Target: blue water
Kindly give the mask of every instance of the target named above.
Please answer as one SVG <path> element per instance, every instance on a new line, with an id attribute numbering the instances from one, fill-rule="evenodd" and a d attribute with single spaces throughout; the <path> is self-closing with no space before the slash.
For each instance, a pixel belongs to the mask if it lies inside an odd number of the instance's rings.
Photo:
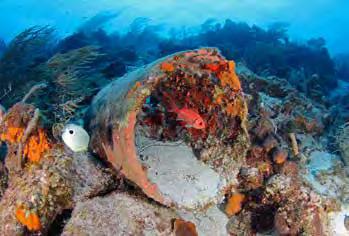
<path id="1" fill-rule="evenodd" d="M 46 1 L 25 0 L 16 2 L 8 0 L 0 0 L 0 55 L 9 50 L 15 37 L 25 30 L 32 28 L 29 35 L 41 27 L 49 27 L 51 32 L 41 32 L 44 44 L 33 48 L 27 48 L 28 52 L 20 51 L 27 56 L 18 56 L 29 66 L 37 65 L 47 60 L 56 53 L 64 53 L 84 46 L 93 45 L 108 56 L 101 69 L 106 77 L 110 79 L 120 76 L 132 69 L 178 51 L 207 46 L 219 48 L 225 57 L 245 64 L 254 72 L 265 75 L 275 75 L 288 80 L 302 92 L 307 93 L 315 87 L 307 88 L 306 80 L 312 81 L 316 78 L 315 88 L 326 96 L 334 89 L 338 87 L 338 81 L 349 81 L 349 45 L 347 41 L 349 34 L 349 16 L 345 13 L 349 7 L 349 1 L 341 0 L 309 0 L 305 2 L 300 0 L 287 1 L 275 0 L 264 1 L 248 0 L 241 1 L 233 0 L 218 1 L 200 0 L 191 1 L 177 0 L 150 1 L 129 0 L 114 1 L 110 0 L 90 1 L 91 0 L 57 1 Z M 0 77 L 3 83 L 2 90 L 7 89 L 10 68 L 2 65 Z M 291 75 L 302 74 L 296 78 Z M 11 65 L 6 59 L 4 64 Z"/>
<path id="2" fill-rule="evenodd" d="M 136 17 L 148 17 L 152 24 L 159 25 L 167 28 L 174 27 L 186 27 L 189 31 L 199 27 L 201 23 L 208 19 L 214 19 L 221 21 L 229 18 L 235 21 L 241 21 L 266 27 L 274 22 L 286 22 L 289 26 L 289 34 L 296 40 L 302 40 L 313 37 L 323 37 L 327 40 L 330 51 L 334 54 L 349 50 L 347 39 L 349 35 L 349 17 L 347 13 L 349 6 L 349 1 L 345 0 L 266 0 L 262 1 L 254 0 L 224 0 L 220 1 L 204 0 L 149 0 L 145 1 L 137 0 L 93 0 L 59 0 L 53 1 L 23 0 L 19 1 L 1 0 L 0 5 L 0 36 L 7 41 L 24 29 L 33 25 L 44 25 L 48 24 L 56 27 L 60 34 L 68 34 L 74 32 L 81 23 L 99 13 L 108 11 L 113 13 L 123 10 L 120 16 L 110 21 L 107 25 L 110 30 L 127 30 L 129 23 Z"/>

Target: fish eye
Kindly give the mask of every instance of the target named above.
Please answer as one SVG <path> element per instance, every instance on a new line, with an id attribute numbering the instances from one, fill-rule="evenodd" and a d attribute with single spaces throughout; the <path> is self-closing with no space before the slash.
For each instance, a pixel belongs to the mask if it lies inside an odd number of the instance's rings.
<path id="1" fill-rule="evenodd" d="M 70 135 L 71 134 L 74 134 L 74 131 L 73 130 L 69 130 Z"/>

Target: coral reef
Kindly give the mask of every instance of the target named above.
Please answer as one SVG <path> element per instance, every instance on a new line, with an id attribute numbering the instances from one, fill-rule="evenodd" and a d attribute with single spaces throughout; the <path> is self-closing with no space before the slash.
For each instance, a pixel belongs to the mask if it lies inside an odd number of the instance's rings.
<path id="1" fill-rule="evenodd" d="M 180 182 L 187 178 L 179 174 L 197 170 L 195 164 L 190 162 L 191 170 L 182 169 L 176 162 L 189 163 L 183 159 L 185 145 L 192 148 L 197 159 L 216 172 L 228 184 L 224 186 L 227 201 L 217 198 L 211 203 L 221 203 L 223 209 L 229 218 L 229 222 L 219 215 L 213 214 L 211 220 L 216 219 L 226 225 L 228 232 L 233 235 L 249 232 L 250 234 L 265 233 L 291 234 L 324 235 L 332 231 L 325 221 L 332 210 L 327 207 L 327 200 L 314 191 L 306 184 L 301 173 L 307 169 L 304 161 L 310 153 L 301 137 L 318 137 L 325 132 L 328 111 L 322 104 L 316 103 L 306 98 L 285 81 L 276 77 L 268 78 L 257 76 L 241 65 L 236 69 L 243 83 L 236 82 L 236 74 L 231 72 L 231 68 L 236 68 L 234 63 L 201 63 L 201 54 L 207 59 L 218 54 L 207 54 L 211 49 L 201 49 L 173 55 L 132 73 L 121 79 L 114 82 L 98 95 L 92 105 L 90 129 L 97 130 L 92 147 L 100 156 L 106 158 L 129 179 L 134 182 L 149 196 L 163 204 L 174 207 L 183 218 L 194 223 L 199 233 L 205 228 L 200 222 L 204 222 L 208 214 L 203 203 L 193 206 L 191 201 L 197 201 L 195 196 L 206 196 L 192 193 L 202 177 L 198 174 L 190 183 L 193 187 L 187 192 L 185 183 Z M 188 127 L 185 119 L 177 122 L 177 115 L 172 112 L 173 106 L 195 109 L 202 117 L 206 125 L 202 128 Z M 140 165 L 139 170 L 144 170 L 141 178 L 146 178 L 149 183 L 142 186 L 140 180 L 135 180 L 130 167 L 120 163 L 131 163 L 119 157 L 126 157 L 119 151 L 126 150 L 123 145 L 135 145 L 138 150 L 132 153 L 132 163 L 138 159 Z M 227 127 L 230 120 L 218 118 L 214 114 L 222 114 L 222 107 L 224 116 L 239 117 L 240 131 L 236 137 L 228 132 L 235 130 L 234 125 L 228 130 L 222 129 L 221 122 Z M 245 97 L 234 97 L 229 101 L 229 92 L 240 94 L 241 87 L 254 98 L 249 103 L 250 121 L 247 127 L 247 109 L 244 103 Z M 208 80 L 203 80 L 199 91 L 191 89 L 191 84 L 195 84 L 195 78 L 207 78 L 206 69 L 215 76 L 217 84 L 210 84 Z M 202 72 L 192 78 L 191 74 L 186 74 L 198 64 Z M 191 204 L 174 200 L 178 196 Z M 106 140 L 102 147 L 98 144 L 97 140 Z M 179 190 L 178 183 L 187 194 L 182 194 Z M 210 113 L 209 106 L 215 106 L 214 113 Z M 120 87 L 127 87 L 127 92 L 121 92 Z M 190 209 L 200 210 L 195 214 L 190 213 Z M 172 149 L 178 151 L 176 155 L 171 155 Z M 123 106 L 117 101 L 127 101 Z M 113 115 L 114 111 L 119 111 L 117 116 Z M 244 136 L 248 131 L 250 139 Z M 101 108 L 108 109 L 104 114 Z M 123 136 L 127 137 L 125 141 L 121 140 Z M 207 85 L 211 90 L 205 91 Z M 212 174 L 211 183 L 215 179 Z M 207 112 L 211 117 L 206 118 Z M 114 148 L 107 147 L 114 144 Z M 151 183 L 154 188 L 149 189 Z M 172 182 L 171 187 L 166 186 Z M 228 77 L 225 73 L 231 73 Z"/>
<path id="2" fill-rule="evenodd" d="M 43 156 L 40 166 L 28 166 L 23 169 L 24 173 L 20 175 L 15 175 L 10 176 L 8 186 L 1 200 L 0 207 L 1 222 L 3 222 L 0 230 L 2 235 L 16 235 L 25 233 L 24 224 L 29 231 L 36 230 L 46 232 L 57 215 L 61 213 L 64 209 L 71 209 L 78 201 L 92 197 L 109 189 L 115 184 L 111 175 L 107 173 L 104 173 L 102 169 L 98 169 L 92 161 L 84 160 L 90 158 L 87 156 L 79 156 L 67 155 L 61 147 L 56 147 Z M 41 227 L 34 227 L 27 217 L 28 214 L 36 214 L 32 216 L 38 217 Z M 26 218 L 20 218 L 24 211 Z"/>
<path id="3" fill-rule="evenodd" d="M 65 210 L 74 210 L 64 226 L 63 235 L 137 234 L 166 235 L 273 235 L 322 235 L 347 234 L 348 195 L 347 150 L 348 129 L 345 108 L 329 109 L 329 100 L 323 96 L 335 86 L 333 64 L 321 39 L 310 40 L 306 46 L 289 41 L 283 30 L 266 30 L 229 21 L 193 35 L 176 38 L 176 43 L 160 38 L 147 24 L 147 19 L 136 19 L 127 35 L 109 34 L 102 30 L 91 30 L 89 24 L 101 24 L 117 15 L 107 16 L 95 19 L 75 33 L 56 44 L 52 43 L 53 30 L 48 27 L 28 29 L 3 48 L 0 64 L 0 76 L 3 93 L 0 98 L 9 111 L 0 106 L 0 140 L 6 144 L 4 163 L 0 162 L 0 235 L 50 234 L 54 223 Z M 60 137 L 63 126 L 71 120 L 83 124 L 82 118 L 91 102 L 85 122 L 92 138 L 89 152 L 73 153 L 63 145 Z M 221 50 L 206 48 L 175 53 L 136 70 L 134 68 L 171 53 L 194 48 L 199 45 L 218 46 Z M 237 61 L 242 61 L 261 75 L 257 75 Z M 108 81 L 128 71 L 133 71 L 120 78 Z M 331 139 L 336 139 L 336 145 L 329 144 Z M 345 124 L 335 132 L 337 124 Z M 337 146 L 340 152 L 332 153 Z M 21 101 L 13 106 L 13 101 Z M 149 46 L 149 40 L 155 43 Z"/>
<path id="4" fill-rule="evenodd" d="M 69 152 L 60 144 L 54 143 L 48 139 L 47 131 L 41 126 L 39 117 L 35 118 L 38 113 L 36 109 L 31 105 L 21 103 L 17 103 L 6 113 L 1 124 L 1 139 L 6 142 L 8 151 L 5 161 L 6 167 L 9 173 L 6 191 L 5 189 L 0 204 L 0 222 L 2 222 L 0 229 L 1 235 L 21 235 L 31 231 L 39 231 L 45 233 L 57 215 L 61 213 L 64 209 L 70 209 L 79 201 L 93 196 L 109 189 L 115 184 L 113 174 L 103 169 L 94 163 L 87 153 L 79 155 L 75 155 Z M 27 157 L 26 163 L 22 163 L 22 154 Z M 23 145 L 23 154 L 19 149 Z"/>
<path id="5" fill-rule="evenodd" d="M 226 226 L 231 235 L 263 233 L 321 235 L 331 234 L 334 230 L 326 222 L 336 208 L 329 208 L 327 196 L 306 184 L 307 179 L 301 174 L 307 171 L 306 160 L 311 160 L 312 149 L 321 144 L 318 138 L 325 132 L 329 112 L 322 104 L 313 102 L 298 92 L 286 81 L 276 77 L 268 78 L 257 76 L 241 65 L 236 68 L 242 83 L 235 81 L 235 74 L 230 71 L 236 65 L 231 63 L 200 63 L 202 49 L 184 54 L 176 54 L 152 64 L 144 69 L 136 71 L 114 82 L 99 94 L 92 105 L 93 112 L 88 115 L 93 117 L 90 126 L 96 131 L 94 149 L 102 158 L 105 154 L 112 164 L 140 187 L 147 194 L 163 204 L 173 206 L 183 218 L 194 223 L 199 233 L 205 232 L 203 222 L 209 225 L 215 220 Z M 188 163 L 177 156 L 171 156 L 172 150 L 181 150 L 184 144 L 192 148 L 197 159 L 213 170 L 229 184 L 225 185 L 226 202 L 218 198 L 211 203 L 220 203 L 230 220 L 215 212 L 210 218 L 207 209 L 202 208 L 203 204 L 192 206 L 175 201 L 169 190 L 168 183 L 173 181 L 173 191 L 180 196 L 190 197 L 185 201 L 195 201 L 196 194 L 180 195 L 176 182 L 186 190 L 185 184 L 180 182 L 186 178 L 177 173 L 191 173 L 190 171 L 178 168 L 176 162 L 170 160 L 176 158 L 182 163 Z M 138 155 L 138 159 L 147 179 L 164 198 L 159 198 L 147 189 L 138 184 L 129 172 L 129 167 L 114 165 L 121 153 L 115 156 L 115 151 L 126 149 L 122 146 L 132 144 L 139 149 L 131 155 Z M 171 111 L 174 105 L 180 108 L 184 106 L 198 111 L 206 125 L 202 128 L 186 127 L 186 120 L 178 121 Z M 215 114 L 220 114 L 221 107 L 225 116 L 239 116 L 240 131 L 237 136 L 233 136 L 226 130 L 221 130 L 220 121 L 229 125 L 229 120 L 216 119 L 215 115 L 210 113 L 211 103 L 215 108 Z M 194 78 L 206 78 L 206 70 L 214 75 L 218 84 L 210 85 L 209 81 L 202 80 L 200 91 L 191 90 L 190 84 L 195 82 L 187 72 L 195 61 L 203 71 Z M 229 101 L 228 91 L 239 94 L 242 89 L 254 99 L 249 101 L 250 120 L 248 127 L 246 118 L 247 110 L 243 97 L 234 97 Z M 194 189 L 201 177 L 198 175 L 190 182 Z M 117 121 L 119 130 L 115 139 L 115 125 L 110 125 L 110 121 Z M 122 101 L 121 97 L 131 101 L 121 107 L 119 103 L 111 101 Z M 124 87 L 128 88 L 128 92 L 114 91 L 113 87 Z M 183 63 L 180 62 L 196 52 L 197 56 Z M 308 146 L 306 140 L 315 136 L 314 143 Z M 96 144 L 96 140 L 107 140 L 102 147 Z M 99 107 L 108 108 L 103 117 Z M 208 91 L 201 95 L 207 85 L 213 94 Z M 190 208 L 199 210 L 196 214 L 190 213 Z M 210 121 L 205 117 L 205 113 L 211 114 Z M 112 111 L 119 111 L 117 116 L 112 116 Z M 189 164 L 192 170 L 196 170 L 195 164 Z M 124 134 L 128 138 L 124 141 L 120 141 Z M 114 142 L 114 150 L 107 147 Z M 135 139 L 129 136 L 130 132 L 135 134 Z M 159 79 L 164 72 L 166 79 Z M 152 82 L 142 80 L 143 76 Z M 248 131 L 250 139 L 244 136 Z M 110 137 L 105 136 L 108 129 Z M 228 131 L 235 130 L 233 125 Z M 225 73 L 232 73 L 227 78 Z M 342 188 L 341 195 L 346 192 Z M 207 54 L 206 59 L 213 55 Z M 213 210 L 216 205 L 208 208 Z M 219 71 L 226 68 L 224 73 Z M 172 170 L 185 170 L 177 172 Z"/>
<path id="6" fill-rule="evenodd" d="M 324 210 L 321 205 L 320 198 L 314 193 L 311 190 L 297 184 L 297 179 L 283 175 L 274 175 L 268 182 L 266 186 L 266 197 L 265 201 L 270 201 L 280 204 L 275 214 L 275 227 L 278 233 L 282 234 L 296 234 L 303 232 L 309 235 L 323 235 L 324 227 L 324 221 L 320 221 Z"/>
<path id="7" fill-rule="evenodd" d="M 0 200 L 3 195 L 7 187 L 8 178 L 8 174 L 7 170 L 2 162 L 0 162 Z"/>
<path id="8" fill-rule="evenodd" d="M 337 139 L 336 140 L 340 150 L 343 160 L 348 167 L 349 163 L 349 123 L 346 123 L 340 127 L 337 135 Z"/>
<path id="9" fill-rule="evenodd" d="M 314 102 L 304 97 L 300 100 L 293 98 L 302 96 L 286 81 L 276 77 L 266 78 L 258 76 L 247 69 L 242 65 L 238 65 L 237 71 L 242 83 L 244 91 L 253 96 L 249 103 L 249 111 L 250 115 L 249 126 L 250 139 L 252 144 L 246 156 L 246 165 L 240 169 L 238 191 L 245 195 L 243 205 L 237 214 L 232 214 L 227 225 L 228 232 L 233 235 L 254 234 L 264 234 L 297 235 L 303 233 L 307 235 L 333 235 L 333 226 L 327 224 L 330 215 L 337 211 L 337 208 L 328 207 L 328 201 L 331 196 L 319 191 L 315 186 L 308 186 L 315 182 L 306 178 L 301 173 L 316 173 L 319 178 L 325 173 L 316 172 L 305 164 L 310 160 L 315 149 L 326 149 L 322 146 L 325 142 L 317 138 L 323 135 L 326 125 L 326 115 L 329 111 L 322 105 Z M 337 182 L 331 187 L 331 176 L 335 168 L 331 166 L 330 170 L 326 174 L 327 187 L 338 193 L 335 198 L 340 199 L 339 196 L 345 196 L 346 189 L 339 187 L 344 185 Z M 302 111 L 307 120 L 316 120 L 315 125 L 310 128 L 303 124 L 299 126 L 299 115 Z M 313 159 L 321 163 L 327 162 L 328 156 L 322 154 Z M 336 175 L 343 177 L 344 169 L 338 166 Z M 228 195 L 225 207 L 229 206 L 230 196 L 234 196 L 234 191 L 232 195 Z M 338 186 L 338 189 L 334 190 L 334 186 Z M 336 176 L 332 181 L 336 181 Z M 309 142 L 311 138 L 313 142 Z"/>

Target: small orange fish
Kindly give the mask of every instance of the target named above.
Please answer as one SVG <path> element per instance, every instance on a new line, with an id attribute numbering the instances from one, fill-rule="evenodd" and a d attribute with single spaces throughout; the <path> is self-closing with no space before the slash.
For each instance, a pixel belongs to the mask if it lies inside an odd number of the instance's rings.
<path id="1" fill-rule="evenodd" d="M 178 107 L 167 93 L 164 93 L 165 97 L 167 97 L 170 103 L 170 108 L 169 112 L 173 112 L 177 114 L 177 120 L 180 120 L 185 122 L 187 128 L 204 129 L 206 128 L 206 124 L 202 117 L 197 112 L 192 109 L 188 108 L 180 108 Z"/>

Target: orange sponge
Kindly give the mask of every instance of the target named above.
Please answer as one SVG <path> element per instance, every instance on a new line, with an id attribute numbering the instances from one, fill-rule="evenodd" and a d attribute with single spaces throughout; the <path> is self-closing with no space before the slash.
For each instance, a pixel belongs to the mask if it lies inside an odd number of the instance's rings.
<path id="1" fill-rule="evenodd" d="M 24 154 L 28 159 L 31 162 L 38 163 L 40 160 L 44 152 L 50 148 L 50 146 L 44 131 L 43 129 L 39 129 L 37 135 L 32 135 L 27 142 L 24 149 Z"/>
<path id="2" fill-rule="evenodd" d="M 192 222 L 181 220 L 183 219 L 175 219 L 174 224 L 174 232 L 175 236 L 198 236 L 198 232 L 197 234 L 195 223 L 194 225 Z"/>
<path id="3" fill-rule="evenodd" d="M 173 64 L 167 62 L 163 62 L 161 65 L 161 70 L 165 71 L 166 72 L 173 72 L 174 70 L 175 69 Z"/>
<path id="4" fill-rule="evenodd" d="M 40 159 L 45 151 L 50 148 L 50 145 L 44 130 L 43 129 L 39 129 L 38 131 L 30 136 L 24 146 L 23 152 L 25 157 L 27 157 L 29 161 L 37 163 Z M 13 144 L 21 142 L 21 140 L 24 134 L 24 128 L 18 127 L 8 127 L 6 131 L 7 132 L 2 133 L 0 137 L 1 140 Z"/>
<path id="5" fill-rule="evenodd" d="M 16 218 L 19 222 L 27 227 L 29 231 L 39 231 L 42 227 L 41 225 L 39 216 L 35 213 L 30 211 L 22 206 L 21 206 L 17 208 L 15 213 L 16 217 Z"/>
<path id="6" fill-rule="evenodd" d="M 0 138 L 2 141 L 6 141 L 12 144 L 20 142 L 21 139 L 24 133 L 24 128 L 20 127 L 8 127 L 6 131 L 7 132 L 2 133 L 0 137 Z"/>
<path id="7" fill-rule="evenodd" d="M 240 91 L 241 89 L 241 84 L 239 79 L 235 72 L 235 65 L 234 61 L 229 61 L 228 64 L 228 71 L 224 71 L 218 74 L 218 78 L 219 78 L 223 87 L 227 85 L 232 89 L 236 91 Z"/>
<path id="8" fill-rule="evenodd" d="M 226 213 L 229 217 L 234 215 L 238 213 L 242 208 L 242 203 L 245 197 L 244 194 L 238 193 L 234 193 L 229 199 L 225 208 L 225 211 Z"/>

